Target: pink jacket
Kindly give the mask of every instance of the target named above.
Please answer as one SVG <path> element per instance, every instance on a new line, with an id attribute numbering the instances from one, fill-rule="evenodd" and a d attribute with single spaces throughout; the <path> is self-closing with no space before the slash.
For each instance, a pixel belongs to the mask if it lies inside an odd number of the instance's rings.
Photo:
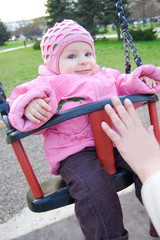
<path id="1" fill-rule="evenodd" d="M 9 103 L 10 107 L 9 120 L 13 127 L 21 131 L 28 131 L 39 127 L 45 123 L 36 124 L 23 118 L 24 113 L 24 109 L 29 102 L 35 98 L 41 98 L 50 97 L 51 99 L 49 104 L 52 109 L 50 112 L 50 118 L 56 113 L 60 100 L 65 100 L 71 98 L 81 98 L 85 99 L 77 102 L 73 101 L 69 101 L 64 104 L 63 105 L 60 111 L 62 111 L 84 104 L 100 100 L 109 98 L 113 96 L 129 95 L 133 94 L 144 93 L 154 94 L 155 93 L 160 92 L 160 84 L 155 88 L 149 89 L 139 78 L 142 76 L 147 76 L 160 82 L 160 71 L 154 65 L 144 65 L 139 67 L 131 74 L 126 74 L 122 75 L 119 71 L 112 69 L 108 69 L 104 68 L 100 69 L 97 66 L 97 73 L 89 77 L 86 77 L 68 74 L 56 75 L 49 71 L 44 66 L 40 66 L 39 70 L 40 76 L 30 82 L 21 85 L 16 87 L 11 94 Z M 59 163 L 61 161 L 70 155 L 80 151 L 86 147 L 95 145 L 91 128 L 87 114 L 67 121 L 39 132 L 39 134 L 43 133 L 46 157 L 49 163 L 51 173 L 56 174 L 58 173 Z"/>

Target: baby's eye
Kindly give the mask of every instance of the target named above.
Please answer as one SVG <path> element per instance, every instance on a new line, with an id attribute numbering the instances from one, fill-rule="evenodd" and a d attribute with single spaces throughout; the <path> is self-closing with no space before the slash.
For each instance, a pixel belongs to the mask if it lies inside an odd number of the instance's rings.
<path id="1" fill-rule="evenodd" d="M 91 53 L 87 52 L 85 55 L 86 57 L 91 56 Z"/>
<path id="2" fill-rule="evenodd" d="M 73 59 L 77 56 L 73 55 L 69 55 L 68 57 L 69 59 Z"/>

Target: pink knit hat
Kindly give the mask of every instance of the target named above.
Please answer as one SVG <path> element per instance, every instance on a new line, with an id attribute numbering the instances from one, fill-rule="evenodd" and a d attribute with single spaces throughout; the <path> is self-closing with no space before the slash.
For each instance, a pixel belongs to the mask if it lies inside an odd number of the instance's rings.
<path id="1" fill-rule="evenodd" d="M 75 21 L 71 20 L 64 20 L 61 22 L 56 24 L 46 32 L 42 38 L 41 44 L 40 45 L 42 53 L 42 55 L 45 64 L 48 69 L 57 74 L 59 74 L 59 58 L 61 53 L 66 46 L 72 42 L 81 41 L 89 43 L 92 48 L 94 57 L 95 57 L 94 41 L 89 32 L 81 26 L 76 23 Z"/>

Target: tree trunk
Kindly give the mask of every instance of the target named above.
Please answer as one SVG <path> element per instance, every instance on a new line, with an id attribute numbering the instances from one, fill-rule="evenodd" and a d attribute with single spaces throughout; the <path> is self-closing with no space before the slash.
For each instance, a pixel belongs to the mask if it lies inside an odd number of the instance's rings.
<path id="1" fill-rule="evenodd" d="M 118 39 L 120 42 L 121 36 L 120 31 L 120 27 L 117 27 L 116 25 L 116 30 Z"/>

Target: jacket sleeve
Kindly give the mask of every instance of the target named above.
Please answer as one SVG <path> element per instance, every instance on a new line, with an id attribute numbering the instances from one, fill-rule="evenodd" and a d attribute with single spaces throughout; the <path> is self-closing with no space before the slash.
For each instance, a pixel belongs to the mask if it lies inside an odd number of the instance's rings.
<path id="1" fill-rule="evenodd" d="M 50 108 L 51 106 L 51 110 L 49 113 L 50 115 L 48 120 L 47 118 L 47 121 L 54 115 L 57 110 L 58 105 L 55 93 L 53 90 L 47 87 L 41 87 L 33 88 L 31 91 L 28 87 L 27 90 L 22 88 L 23 85 L 21 85 L 15 89 L 11 95 L 9 103 L 10 106 L 9 119 L 10 122 L 13 127 L 20 131 L 25 132 L 35 129 L 43 125 L 45 123 L 41 121 L 38 125 L 24 118 L 24 112 L 25 108 L 29 103 L 31 101 L 36 98 L 43 98 L 50 97 L 51 101 L 49 103 Z M 40 134 L 44 131 L 42 131 L 38 133 Z M 25 83 L 24 86 L 26 86 Z"/>
<path id="2" fill-rule="evenodd" d="M 116 83 L 117 87 L 118 95 L 122 95 L 141 94 L 154 94 L 158 92 L 160 92 L 160 85 L 157 84 L 156 88 L 154 88 L 150 89 L 145 83 L 140 80 L 140 77 L 144 76 L 148 77 L 152 79 L 160 82 L 160 70 L 156 67 L 153 65 L 142 65 L 137 68 L 130 74 L 126 74 L 122 75 L 117 73 L 117 78 Z"/>
<path id="3" fill-rule="evenodd" d="M 143 203 L 154 225 L 159 235 L 160 235 L 160 213 L 159 209 L 160 193 L 160 187 L 159 183 L 160 179 L 160 171 L 157 171 L 148 178 L 144 183 L 141 191 Z"/>

